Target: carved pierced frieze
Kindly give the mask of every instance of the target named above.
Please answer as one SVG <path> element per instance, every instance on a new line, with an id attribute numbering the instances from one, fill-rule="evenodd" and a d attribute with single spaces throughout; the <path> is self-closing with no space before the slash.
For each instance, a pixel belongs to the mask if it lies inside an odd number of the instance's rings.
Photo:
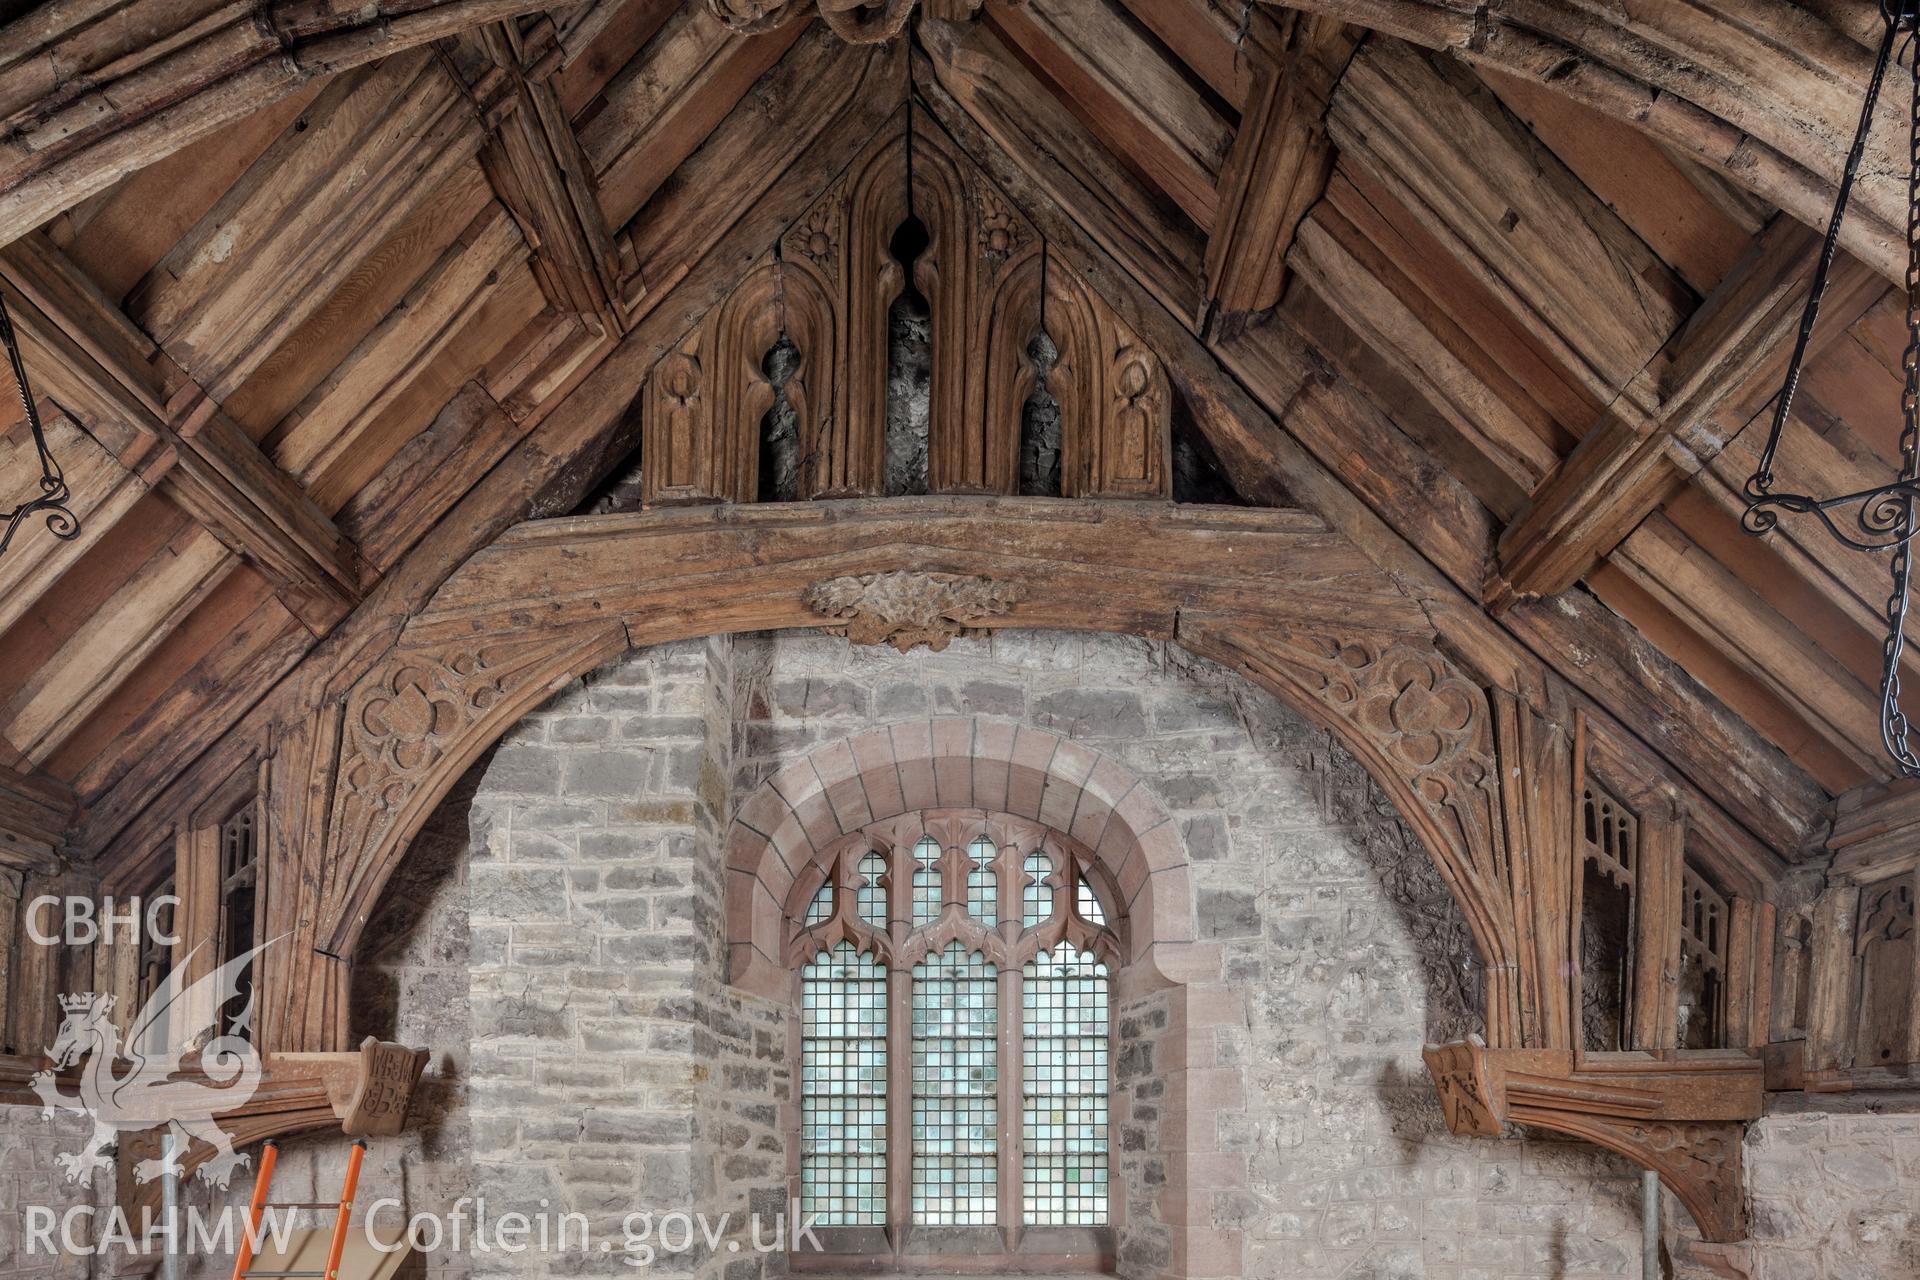
<path id="1" fill-rule="evenodd" d="M 849 637 L 856 644 L 890 644 L 902 653 L 923 644 L 935 652 L 943 650 L 954 636 L 977 633 L 981 621 L 1006 614 L 1021 595 L 1016 584 L 997 582 L 986 577 L 907 571 L 839 577 L 810 585 L 802 595 L 807 607 L 835 621 L 822 629 Z"/>

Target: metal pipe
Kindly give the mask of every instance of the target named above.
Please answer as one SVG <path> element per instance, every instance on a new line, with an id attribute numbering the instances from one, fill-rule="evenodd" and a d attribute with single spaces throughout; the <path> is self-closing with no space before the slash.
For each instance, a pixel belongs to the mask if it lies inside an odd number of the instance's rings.
<path id="1" fill-rule="evenodd" d="M 1661 1229 L 1660 1224 L 1661 1191 L 1658 1173 L 1646 1169 L 1642 1176 L 1642 1280 L 1659 1280 L 1661 1273 L 1659 1257 Z"/>
<path id="2" fill-rule="evenodd" d="M 179 1235 L 182 1229 L 179 1195 L 179 1175 L 177 1162 L 185 1152 L 185 1147 L 173 1125 L 168 1124 L 163 1137 L 162 1202 L 166 1247 L 161 1262 L 160 1273 L 163 1280 L 179 1280 Z"/>

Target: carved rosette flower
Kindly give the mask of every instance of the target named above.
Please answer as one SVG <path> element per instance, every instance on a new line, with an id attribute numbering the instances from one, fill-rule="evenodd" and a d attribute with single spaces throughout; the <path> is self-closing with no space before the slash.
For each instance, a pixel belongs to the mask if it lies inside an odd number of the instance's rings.
<path id="1" fill-rule="evenodd" d="M 890 644 L 903 653 L 922 643 L 935 652 L 943 650 L 954 636 L 973 632 L 978 621 L 1006 614 L 1021 594 L 1013 584 L 999 583 L 985 577 L 908 571 L 840 577 L 811 585 L 802 595 L 807 607 L 841 624 L 826 627 L 831 633 L 846 635 L 857 644 Z"/>
<path id="2" fill-rule="evenodd" d="M 982 252 L 1005 257 L 1024 247 L 1031 238 L 1031 232 L 1024 220 L 1018 216 L 1000 196 L 983 185 L 975 191 L 978 214 L 978 241 Z"/>

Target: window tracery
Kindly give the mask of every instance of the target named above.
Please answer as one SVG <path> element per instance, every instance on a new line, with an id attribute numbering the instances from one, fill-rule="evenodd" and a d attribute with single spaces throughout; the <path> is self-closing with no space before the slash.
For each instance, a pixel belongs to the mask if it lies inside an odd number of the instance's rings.
<path id="1" fill-rule="evenodd" d="M 1105 873 L 1078 843 L 1033 821 L 979 811 L 921 811 L 874 825 L 838 842 L 819 858 L 821 883 L 808 878 L 795 885 L 788 962 L 799 974 L 802 1011 L 801 1208 L 828 1229 L 886 1227 L 896 1240 L 912 1228 L 995 1228 L 1009 1246 L 1029 1228 L 1100 1228 L 1108 1224 L 1109 1034 L 1111 976 L 1123 953 L 1126 924 Z"/>

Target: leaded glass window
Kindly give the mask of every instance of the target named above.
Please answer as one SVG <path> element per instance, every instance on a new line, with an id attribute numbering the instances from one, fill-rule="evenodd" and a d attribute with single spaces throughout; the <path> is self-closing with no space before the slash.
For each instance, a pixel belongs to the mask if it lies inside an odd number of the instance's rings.
<path id="1" fill-rule="evenodd" d="M 1043 923 L 1051 916 L 1053 892 L 1046 879 L 1051 873 L 1051 861 L 1044 853 L 1033 853 L 1026 858 L 1024 868 L 1027 879 L 1023 897 L 1023 924 L 1030 927 Z"/>
<path id="2" fill-rule="evenodd" d="M 883 877 L 885 873 L 885 861 L 878 853 L 868 853 L 861 860 L 858 867 L 861 883 L 858 893 L 858 911 L 861 918 L 878 929 L 887 927 L 887 907 Z"/>
<path id="3" fill-rule="evenodd" d="M 804 900 L 796 945 L 802 1004 L 801 1208 L 826 1228 L 906 1227 L 889 1219 L 890 1206 L 902 1206 L 916 1226 L 997 1231 L 1010 1243 L 1023 1228 L 1103 1228 L 1109 1224 L 1109 977 L 1120 942 L 1107 901 L 1087 878 L 1093 855 L 1038 823 L 975 811 L 929 811 L 879 823 L 826 853 L 826 884 Z M 1000 889 L 1019 905 L 1020 928 L 1002 931 Z M 889 925 L 904 916 L 909 928 L 898 934 Z M 1002 1026 L 1002 1008 L 1020 1024 Z M 977 1257 L 977 1239 L 961 1250 Z"/>
<path id="4" fill-rule="evenodd" d="M 887 972 L 876 959 L 844 942 L 806 964 L 802 980 L 802 1031 L 801 1208 L 829 1226 L 885 1225 L 886 1216 Z"/>
<path id="5" fill-rule="evenodd" d="M 984 957 L 954 942 L 939 956 L 930 956 L 913 970 L 912 1086 L 914 1142 L 912 1200 L 915 1222 L 930 1226 L 993 1225 L 997 1220 L 997 973 Z"/>
<path id="6" fill-rule="evenodd" d="M 991 840 L 983 836 L 973 842 L 969 850 L 973 865 L 968 874 L 968 909 L 970 914 L 982 924 L 990 927 L 997 924 L 997 877 L 991 866 L 996 851 Z"/>
<path id="7" fill-rule="evenodd" d="M 913 874 L 913 902 L 912 921 L 916 926 L 933 922 L 939 914 L 942 903 L 941 877 L 937 864 L 940 853 L 939 843 L 930 837 L 921 840 L 916 846 L 914 852 L 917 865 Z"/>
<path id="8" fill-rule="evenodd" d="M 1109 1042 L 1107 969 L 1097 958 L 1063 941 L 1026 964 L 1023 999 L 1024 1187 L 1025 1221 L 1034 1226 L 1095 1226 L 1107 1223 L 1108 1046 Z"/>
<path id="9" fill-rule="evenodd" d="M 1083 875 L 1077 881 L 1077 893 L 1076 904 L 1080 915 L 1090 923 L 1100 925 L 1107 923 L 1103 906 Z"/>

